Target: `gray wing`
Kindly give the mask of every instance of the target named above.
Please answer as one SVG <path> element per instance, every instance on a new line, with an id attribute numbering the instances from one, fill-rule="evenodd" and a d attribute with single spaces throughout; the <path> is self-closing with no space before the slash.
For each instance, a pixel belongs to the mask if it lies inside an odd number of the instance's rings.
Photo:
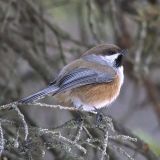
<path id="1" fill-rule="evenodd" d="M 82 86 L 91 84 L 108 83 L 112 81 L 115 78 L 116 74 L 116 73 L 113 69 L 113 72 L 106 73 L 98 71 L 92 70 L 94 69 L 86 68 L 77 68 L 65 74 L 61 77 L 56 80 L 56 84 L 60 89 L 59 88 L 58 92 L 61 92 L 68 89 L 76 88 Z"/>

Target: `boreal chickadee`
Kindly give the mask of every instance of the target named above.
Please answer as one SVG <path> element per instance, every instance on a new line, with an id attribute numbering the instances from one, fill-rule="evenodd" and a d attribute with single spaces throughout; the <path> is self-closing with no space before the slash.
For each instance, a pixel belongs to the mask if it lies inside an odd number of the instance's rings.
<path id="1" fill-rule="evenodd" d="M 69 106 L 77 108 L 81 107 L 82 110 L 88 111 L 101 108 L 107 106 L 115 100 L 119 94 L 122 85 L 124 80 L 124 76 L 122 62 L 123 56 L 128 52 L 125 50 L 121 50 L 118 46 L 111 44 L 101 44 L 94 47 L 84 53 L 80 58 L 73 61 L 67 65 L 63 67 L 56 79 L 52 82 L 45 88 L 36 93 L 29 96 L 18 101 L 20 103 L 31 103 L 43 98 L 46 96 L 50 95 L 54 96 L 58 103 L 62 104 L 66 106 Z"/>

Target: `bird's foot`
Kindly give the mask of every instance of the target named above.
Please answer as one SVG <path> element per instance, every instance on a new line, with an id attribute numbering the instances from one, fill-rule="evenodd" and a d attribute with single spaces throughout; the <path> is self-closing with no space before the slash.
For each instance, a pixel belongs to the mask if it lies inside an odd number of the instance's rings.
<path id="1" fill-rule="evenodd" d="M 96 117 L 96 123 L 98 124 L 102 122 L 103 120 L 103 116 L 104 116 L 100 109 L 98 109 L 94 107 L 96 112 L 97 112 Z"/>
<path id="2" fill-rule="evenodd" d="M 79 124 L 80 123 L 83 121 L 83 117 L 81 111 L 83 111 L 83 106 L 81 106 L 77 108 L 77 115 L 76 120 Z"/>
<path id="3" fill-rule="evenodd" d="M 83 120 L 83 119 L 82 115 L 78 113 L 76 119 L 77 123 L 80 124 Z"/>

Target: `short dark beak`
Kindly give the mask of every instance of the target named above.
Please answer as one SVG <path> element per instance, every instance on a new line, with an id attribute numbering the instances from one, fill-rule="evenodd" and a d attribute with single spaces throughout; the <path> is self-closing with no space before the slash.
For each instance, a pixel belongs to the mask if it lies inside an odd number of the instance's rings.
<path id="1" fill-rule="evenodd" d="M 128 50 L 127 49 L 123 49 L 119 52 L 124 56 L 128 53 Z"/>

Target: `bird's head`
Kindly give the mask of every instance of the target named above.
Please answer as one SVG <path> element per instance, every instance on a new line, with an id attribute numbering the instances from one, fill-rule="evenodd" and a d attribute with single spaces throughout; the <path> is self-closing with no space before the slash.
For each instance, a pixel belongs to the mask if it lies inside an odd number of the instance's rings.
<path id="1" fill-rule="evenodd" d="M 119 48 L 118 46 L 111 44 L 100 44 L 102 45 L 98 45 L 92 48 L 84 53 L 84 56 L 95 55 L 98 57 L 99 57 L 103 60 L 107 62 L 113 66 L 117 68 L 121 66 L 122 66 L 123 55 L 124 56 L 125 56 L 127 52 L 127 50 Z"/>

